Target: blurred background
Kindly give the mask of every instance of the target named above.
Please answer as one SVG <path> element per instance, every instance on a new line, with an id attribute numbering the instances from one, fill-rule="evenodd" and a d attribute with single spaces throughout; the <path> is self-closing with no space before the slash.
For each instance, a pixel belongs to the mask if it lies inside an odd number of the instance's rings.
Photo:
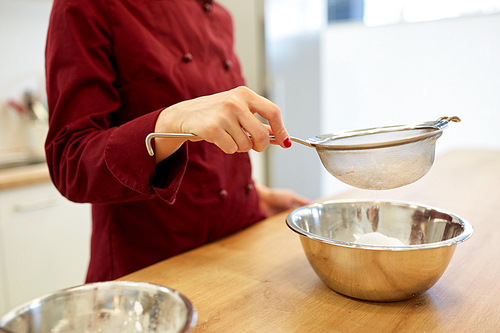
<path id="1" fill-rule="evenodd" d="M 232 12 L 235 24 L 236 46 L 249 87 L 279 104 L 290 135 L 306 139 L 315 135 L 362 128 L 435 120 L 442 116 L 459 116 L 463 123 L 451 124 L 437 144 L 437 156 L 451 150 L 467 148 L 500 149 L 500 42 L 500 0 L 220 0 Z M 47 179 L 40 184 L 0 190 L 0 315 L 13 306 L 47 292 L 83 283 L 88 259 L 88 238 L 90 234 L 90 212 L 88 206 L 65 202 Z M 52 2 L 48 0 L 0 0 L 0 165 L 15 165 L 14 160 L 43 164 L 43 142 L 47 127 L 44 76 L 44 58 L 45 40 Z M 303 195 L 313 199 L 332 196 L 349 188 L 325 171 L 314 149 L 295 144 L 290 149 L 270 148 L 262 153 L 252 153 L 255 179 L 275 187 L 290 188 Z M 24 201 L 36 191 L 41 199 L 55 198 L 47 207 L 34 200 L 28 213 L 20 213 L 12 197 Z M 58 244 L 61 238 L 67 239 L 67 243 L 47 250 L 49 244 Z M 61 230 L 61 235 L 46 235 Z M 46 220 L 56 224 L 42 224 Z"/>
<path id="2" fill-rule="evenodd" d="M 244 1 L 220 0 L 233 13 L 236 35 L 236 46 L 249 87 L 271 99 L 281 107 L 290 135 L 306 138 L 320 134 L 360 128 L 433 120 L 441 116 L 458 115 L 464 122 L 448 129 L 438 143 L 438 153 L 454 148 L 469 147 L 500 148 L 500 135 L 496 129 L 500 119 L 500 66 L 497 61 L 500 55 L 500 0 L 424 0 L 250 0 Z M 21 100 L 24 93 L 31 92 L 44 103 L 44 45 L 51 5 L 51 0 L 0 0 L 0 34 L 2 49 L 0 53 L 0 102 L 2 106 L 0 121 L 0 152 L 36 143 L 30 142 L 29 133 L 22 138 L 15 135 L 29 132 L 32 128 L 17 129 L 19 120 L 5 109 L 11 100 Z M 272 147 L 263 154 L 253 154 L 255 178 L 272 186 L 289 187 L 306 196 L 314 198 L 332 195 L 346 188 L 324 171 L 314 150 L 295 144 L 292 149 L 286 151 Z"/>
<path id="3" fill-rule="evenodd" d="M 463 123 L 450 125 L 436 145 L 438 155 L 452 149 L 473 148 L 500 149 L 500 134 L 497 129 L 500 118 L 500 66 L 497 60 L 500 55 L 500 1 L 399 0 L 265 0 L 266 88 L 269 97 L 281 106 L 290 134 L 304 138 L 325 133 L 437 119 L 441 116 L 458 115 Z M 272 149 L 268 151 L 268 181 L 273 186 L 287 186 L 309 197 L 327 197 L 348 188 L 324 170 L 313 149 L 295 144 L 291 150 Z"/>

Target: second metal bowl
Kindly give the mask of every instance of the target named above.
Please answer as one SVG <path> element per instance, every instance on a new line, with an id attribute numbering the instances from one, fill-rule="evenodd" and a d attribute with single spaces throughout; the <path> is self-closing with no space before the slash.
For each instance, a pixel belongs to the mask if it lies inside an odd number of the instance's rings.
<path id="1" fill-rule="evenodd" d="M 194 328 L 197 320 L 197 312 L 189 300 L 177 291 L 161 286 L 143 282 L 113 281 L 109 282 L 93 283 L 63 290 L 39 298 L 15 308 L 0 319 L 0 327 L 16 333 L 73 332 L 168 332 L 172 333 L 189 332 Z"/>

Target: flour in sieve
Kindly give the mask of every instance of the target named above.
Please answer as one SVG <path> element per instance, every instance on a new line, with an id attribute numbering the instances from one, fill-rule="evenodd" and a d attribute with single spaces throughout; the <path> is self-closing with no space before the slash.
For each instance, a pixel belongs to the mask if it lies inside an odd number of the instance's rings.
<path id="1" fill-rule="evenodd" d="M 409 160 L 399 161 L 401 160 L 387 162 L 378 164 L 352 166 L 343 172 L 332 174 L 338 179 L 347 184 L 358 188 L 370 190 L 380 190 L 397 188 L 406 185 L 410 184 L 418 180 L 427 173 L 431 165 L 427 156 L 421 155 L 416 155 Z"/>

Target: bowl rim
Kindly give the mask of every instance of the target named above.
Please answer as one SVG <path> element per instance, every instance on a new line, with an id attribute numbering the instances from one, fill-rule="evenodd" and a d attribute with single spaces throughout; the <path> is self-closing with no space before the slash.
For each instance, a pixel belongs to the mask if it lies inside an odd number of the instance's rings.
<path id="1" fill-rule="evenodd" d="M 187 308 L 187 320 L 181 332 L 189 332 L 196 326 L 198 314 L 194 304 L 184 295 L 178 291 L 169 287 L 153 283 L 136 281 L 121 280 L 119 281 L 108 281 L 88 283 L 77 286 L 62 289 L 55 292 L 49 293 L 23 303 L 13 308 L 0 318 L 0 328 L 1 328 L 16 317 L 30 309 L 50 300 L 71 292 L 81 290 L 89 290 L 99 288 L 105 288 L 109 286 L 112 288 L 115 286 L 128 288 L 132 289 L 137 287 L 142 288 L 152 288 L 163 292 L 167 294 L 172 294 L 179 297 Z"/>
<path id="2" fill-rule="evenodd" d="M 322 243 L 351 248 L 369 250 L 410 251 L 416 250 L 433 249 L 457 245 L 471 237 L 474 231 L 471 223 L 467 220 L 458 215 L 443 209 L 429 205 L 405 201 L 395 200 L 352 199 L 342 199 L 338 200 L 329 200 L 316 202 L 295 209 L 288 214 L 286 218 L 286 223 L 291 230 L 299 234 L 299 236 L 318 241 Z M 458 220 L 464 229 L 461 234 L 452 238 L 442 241 L 432 243 L 408 245 L 401 246 L 397 245 L 376 245 L 362 244 L 337 240 L 317 235 L 307 231 L 301 228 L 292 220 L 292 216 L 302 210 L 320 206 L 340 204 L 358 203 L 369 202 L 387 203 L 393 205 L 423 208 L 436 211 L 440 213 L 446 214 Z"/>

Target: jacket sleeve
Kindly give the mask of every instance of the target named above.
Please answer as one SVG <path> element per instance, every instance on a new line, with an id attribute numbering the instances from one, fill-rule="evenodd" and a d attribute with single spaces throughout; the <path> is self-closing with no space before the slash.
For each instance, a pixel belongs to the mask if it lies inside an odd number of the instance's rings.
<path id="1" fill-rule="evenodd" d="M 147 199 L 159 196 L 170 204 L 174 201 L 187 165 L 187 149 L 185 145 L 169 158 L 156 166 L 155 158 L 148 155 L 145 146 L 145 137 L 154 130 L 155 123 L 160 110 L 144 110 L 144 115 L 123 124 L 117 124 L 115 115 L 120 112 L 121 102 L 120 97 L 114 86 L 116 76 L 113 53 L 113 33 L 108 9 L 105 0 L 81 1 L 54 0 L 46 46 L 46 72 L 49 113 L 49 131 L 45 146 L 47 161 L 53 182 L 60 192 L 70 200 L 77 202 L 104 203 L 115 203 Z"/>

